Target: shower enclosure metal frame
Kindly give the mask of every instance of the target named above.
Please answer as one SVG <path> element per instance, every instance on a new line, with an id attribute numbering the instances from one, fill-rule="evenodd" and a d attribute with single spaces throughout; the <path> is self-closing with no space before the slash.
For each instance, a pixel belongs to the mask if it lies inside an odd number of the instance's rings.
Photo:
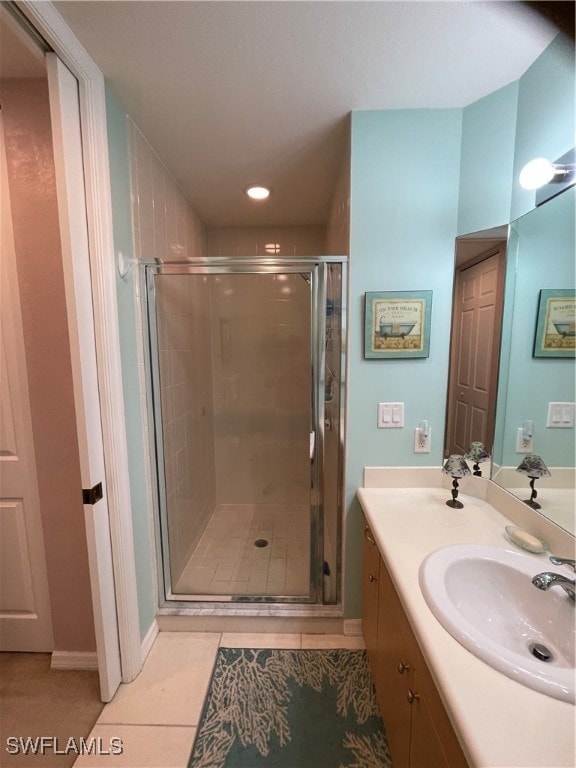
<path id="1" fill-rule="evenodd" d="M 182 262 L 155 261 L 142 263 L 145 304 L 144 340 L 145 344 L 148 410 L 152 417 L 149 422 L 156 550 L 160 610 L 166 613 L 179 612 L 189 606 L 216 609 L 232 602 L 235 606 L 263 604 L 338 605 L 341 601 L 341 580 L 344 416 L 346 375 L 347 303 L 347 256 L 323 256 L 319 257 L 233 257 L 210 257 Z M 243 596 L 239 599 L 232 596 L 211 595 L 207 597 L 172 593 L 169 556 L 160 390 L 160 382 L 154 277 L 158 275 L 281 274 L 294 273 L 309 276 L 311 288 L 311 326 L 312 410 L 315 439 L 315 451 L 311 471 L 311 550 L 316 552 L 310 559 L 310 594 L 308 598 L 285 596 Z M 326 413 L 326 327 L 328 270 L 331 264 L 341 265 L 339 385 L 337 483 L 335 577 L 336 593 L 327 604 L 324 597 L 324 456 Z"/>

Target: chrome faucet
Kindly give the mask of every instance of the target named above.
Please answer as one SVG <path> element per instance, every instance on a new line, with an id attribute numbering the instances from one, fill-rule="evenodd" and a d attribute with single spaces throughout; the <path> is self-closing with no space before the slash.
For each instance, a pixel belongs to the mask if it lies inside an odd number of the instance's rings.
<path id="1" fill-rule="evenodd" d="M 536 575 L 532 578 L 532 584 L 541 590 L 546 591 L 554 586 L 558 586 L 562 587 L 572 601 L 576 603 L 576 581 L 554 572 L 543 572 Z M 551 556 L 550 561 L 555 565 L 563 564 L 570 565 L 576 571 L 575 561 L 573 560 Z"/>
<path id="2" fill-rule="evenodd" d="M 574 559 L 557 557 L 558 556 L 550 556 L 549 558 L 551 563 L 555 565 L 562 565 L 564 564 L 570 566 L 576 573 L 576 562 Z"/>

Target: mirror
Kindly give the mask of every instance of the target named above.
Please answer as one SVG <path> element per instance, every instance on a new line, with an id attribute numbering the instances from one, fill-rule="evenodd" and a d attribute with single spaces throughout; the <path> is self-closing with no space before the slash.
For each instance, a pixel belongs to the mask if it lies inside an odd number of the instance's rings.
<path id="1" fill-rule="evenodd" d="M 535 483 L 540 512 L 565 530 L 575 535 L 575 426 L 548 427 L 549 403 L 575 403 L 574 317 L 560 328 L 563 334 L 552 340 L 566 356 L 533 356 L 539 315 L 540 293 L 543 289 L 575 289 L 575 188 L 571 188 L 510 224 L 507 248 L 507 262 L 492 474 L 493 480 L 524 501 L 530 497 L 529 477 L 516 471 L 525 454 L 517 451 L 517 441 L 527 438 L 533 442 L 528 451 L 541 456 L 551 473 L 550 477 L 538 478 Z M 531 425 L 518 435 L 526 421 L 533 423 L 533 435 L 530 439 Z M 567 413 L 561 412 L 560 424 Z"/>
<path id="2" fill-rule="evenodd" d="M 507 225 L 456 238 L 456 243 L 449 379 L 445 441 L 445 457 L 453 454 L 464 455 L 472 442 L 480 442 L 491 452 L 494 438 L 495 408 L 497 393 L 502 310 L 505 278 Z M 489 464 L 485 464 L 480 471 L 487 476 Z"/>

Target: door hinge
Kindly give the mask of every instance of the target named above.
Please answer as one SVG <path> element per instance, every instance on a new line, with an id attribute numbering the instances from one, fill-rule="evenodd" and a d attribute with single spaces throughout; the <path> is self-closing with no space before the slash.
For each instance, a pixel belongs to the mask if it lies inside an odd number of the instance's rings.
<path id="1" fill-rule="evenodd" d="M 103 493 L 102 482 L 100 482 L 93 487 L 89 489 L 82 489 L 82 496 L 84 505 L 93 505 L 103 498 Z"/>

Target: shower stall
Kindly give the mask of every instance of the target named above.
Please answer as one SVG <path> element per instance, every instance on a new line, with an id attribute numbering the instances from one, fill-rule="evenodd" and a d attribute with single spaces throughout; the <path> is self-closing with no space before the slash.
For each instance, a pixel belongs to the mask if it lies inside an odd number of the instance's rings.
<path id="1" fill-rule="evenodd" d="M 217 257 L 185 263 L 145 264 L 150 405 L 152 410 L 158 552 L 162 606 L 207 602 L 254 602 L 332 604 L 340 601 L 345 324 L 346 261 L 344 257 L 229 259 Z"/>

